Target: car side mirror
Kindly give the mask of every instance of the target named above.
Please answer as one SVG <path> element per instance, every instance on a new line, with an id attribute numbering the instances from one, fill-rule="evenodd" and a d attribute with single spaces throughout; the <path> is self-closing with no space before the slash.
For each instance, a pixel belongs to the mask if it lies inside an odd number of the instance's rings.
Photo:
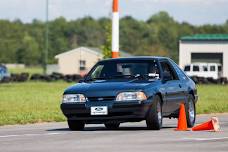
<path id="1" fill-rule="evenodd" d="M 163 82 L 166 82 L 172 80 L 171 74 L 168 72 L 163 72 Z"/>

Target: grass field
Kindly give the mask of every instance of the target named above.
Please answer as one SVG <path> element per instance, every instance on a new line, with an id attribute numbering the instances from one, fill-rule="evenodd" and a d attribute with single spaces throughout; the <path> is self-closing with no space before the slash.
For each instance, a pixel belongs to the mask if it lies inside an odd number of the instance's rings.
<path id="1" fill-rule="evenodd" d="M 64 89 L 71 84 L 63 82 L 50 83 L 34 82 L 30 82 L 26 83 L 22 83 L 4 84 L 0 84 L 0 125 L 11 124 L 20 124 L 40 122 L 61 121 L 65 120 L 59 108 L 60 100 L 61 102 L 62 94 Z"/>
<path id="2" fill-rule="evenodd" d="M 204 113 L 219 113 L 228 112 L 228 85 L 198 85 L 198 90 L 199 100 L 197 104 L 197 113 L 203 114 Z"/>
<path id="3" fill-rule="evenodd" d="M 64 121 L 65 119 L 60 110 L 59 106 L 62 96 L 63 90 L 71 84 L 63 82 L 47 83 L 43 82 L 29 82 L 25 83 L 0 84 L 0 125 L 13 124 L 20 124 L 41 122 Z M 197 104 L 197 113 L 217 113 L 228 112 L 228 86 L 212 85 L 198 85 L 199 102 Z"/>

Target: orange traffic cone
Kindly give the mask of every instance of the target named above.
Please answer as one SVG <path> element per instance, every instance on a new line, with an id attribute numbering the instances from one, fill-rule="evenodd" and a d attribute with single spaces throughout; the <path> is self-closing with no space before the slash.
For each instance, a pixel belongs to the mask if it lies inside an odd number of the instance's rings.
<path id="1" fill-rule="evenodd" d="M 200 131 L 207 130 L 211 130 L 217 132 L 215 131 L 219 131 L 220 127 L 219 125 L 219 121 L 217 117 L 212 117 L 210 121 L 203 123 L 192 128 L 192 131 Z"/>
<path id="2" fill-rule="evenodd" d="M 186 117 L 185 107 L 184 103 L 181 103 L 180 108 L 178 122 L 177 128 L 174 130 L 179 131 L 187 131 L 188 130 L 187 126 L 187 122 Z"/>

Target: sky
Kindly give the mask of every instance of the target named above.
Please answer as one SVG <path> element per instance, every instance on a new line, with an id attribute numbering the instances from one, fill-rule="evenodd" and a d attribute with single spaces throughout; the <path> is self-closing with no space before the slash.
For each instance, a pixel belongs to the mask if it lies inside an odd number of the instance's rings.
<path id="1" fill-rule="evenodd" d="M 120 16 L 122 17 L 128 15 L 130 15 L 139 20 L 146 20 L 152 15 L 160 11 L 166 11 L 176 20 L 180 22 L 184 21 L 195 25 L 210 24 L 221 24 L 228 20 L 228 0 L 120 0 Z M 69 20 L 73 20 L 87 16 L 91 16 L 95 18 L 106 17 L 111 17 L 112 0 L 49 0 L 49 15 L 50 21 L 58 17 L 62 16 Z M 0 0 L 0 19 L 7 19 L 12 20 L 19 19 L 25 22 L 30 22 L 34 19 L 45 20 L 45 16 L 46 0 Z"/>

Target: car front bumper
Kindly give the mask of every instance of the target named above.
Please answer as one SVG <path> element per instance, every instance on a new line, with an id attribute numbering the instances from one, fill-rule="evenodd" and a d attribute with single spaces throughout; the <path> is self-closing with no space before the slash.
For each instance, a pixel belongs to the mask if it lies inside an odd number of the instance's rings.
<path id="1" fill-rule="evenodd" d="M 139 101 L 123 102 L 114 102 L 116 101 L 101 102 L 99 101 L 97 102 L 77 103 L 72 104 L 64 103 L 61 104 L 61 109 L 64 115 L 70 120 L 81 120 L 87 123 L 101 123 L 109 121 L 117 121 L 121 122 L 132 121 L 140 121 L 144 119 L 147 114 L 148 110 L 149 110 L 152 103 L 148 100 L 140 102 Z M 98 107 L 100 106 L 106 106 L 108 109 L 108 114 L 106 115 L 91 115 L 91 107 Z"/>

